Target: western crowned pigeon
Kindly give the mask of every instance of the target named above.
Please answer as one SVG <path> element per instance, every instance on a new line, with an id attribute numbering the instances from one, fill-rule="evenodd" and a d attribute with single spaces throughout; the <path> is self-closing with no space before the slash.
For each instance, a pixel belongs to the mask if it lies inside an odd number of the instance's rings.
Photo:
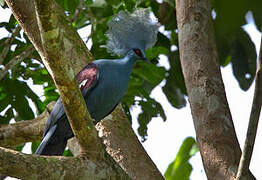
<path id="1" fill-rule="evenodd" d="M 112 112 L 125 94 L 128 87 L 129 79 L 133 64 L 138 60 L 147 60 L 145 56 L 145 50 L 152 47 L 155 43 L 157 38 L 158 26 L 156 21 L 152 20 L 148 9 L 137 9 L 132 14 L 121 10 L 108 24 L 109 30 L 105 33 L 108 38 L 106 47 L 109 52 L 124 57 L 120 59 L 110 60 L 106 59 L 96 60 L 90 63 L 78 73 L 77 78 L 81 91 L 86 103 L 87 108 L 95 124 Z M 61 99 L 59 98 L 51 112 L 45 128 L 42 141 L 35 153 L 43 155 L 59 155 L 63 154 L 68 139 L 74 136 L 67 118 Z"/>

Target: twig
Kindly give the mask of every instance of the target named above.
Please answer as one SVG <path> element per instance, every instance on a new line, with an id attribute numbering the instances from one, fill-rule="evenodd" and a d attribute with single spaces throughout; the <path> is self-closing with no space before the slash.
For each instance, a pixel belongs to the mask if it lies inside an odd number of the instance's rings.
<path id="1" fill-rule="evenodd" d="M 33 53 L 34 49 L 35 50 L 33 46 L 32 45 L 30 46 L 24 51 L 20 54 L 11 59 L 0 71 L 0 80 L 7 74 L 8 70 L 12 69 L 13 67 L 19 63 L 24 59 L 26 58 Z"/>
<path id="2" fill-rule="evenodd" d="M 10 38 L 9 38 L 5 41 L 5 45 L 3 49 L 1 54 L 0 55 L 0 64 L 2 64 L 10 48 L 12 43 L 15 38 L 19 33 L 21 29 L 22 28 L 18 25 L 13 31 Z"/>
<path id="3" fill-rule="evenodd" d="M 239 165 L 236 179 L 238 180 L 242 180 L 248 172 L 249 170 L 250 161 L 252 156 L 255 141 L 259 119 L 260 114 L 261 110 L 262 98 L 262 68 L 261 70 L 262 64 L 262 43 L 261 43 L 260 47 L 258 62 L 257 72 L 256 73 L 255 88 L 251 113 L 250 115 L 249 122 L 248 130 L 247 131 L 245 143 L 242 155 L 240 161 Z M 261 41 L 262 42 L 262 37 L 261 36 Z"/>
<path id="4" fill-rule="evenodd" d="M 75 12 L 71 20 L 71 22 L 75 22 L 76 21 L 78 17 L 81 13 L 83 11 L 84 5 L 84 1 L 82 0 L 80 0 L 79 5 L 75 11 Z"/>

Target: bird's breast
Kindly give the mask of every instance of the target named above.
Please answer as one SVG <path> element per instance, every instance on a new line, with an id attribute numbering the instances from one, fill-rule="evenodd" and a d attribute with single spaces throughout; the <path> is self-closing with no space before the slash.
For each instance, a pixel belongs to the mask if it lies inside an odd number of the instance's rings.
<path id="1" fill-rule="evenodd" d="M 99 80 L 97 85 L 90 93 L 86 102 L 88 110 L 92 117 L 93 118 L 97 121 L 101 120 L 103 118 L 109 114 L 113 109 L 120 101 L 125 94 L 127 90 L 129 79 L 129 74 L 125 75 L 118 72 L 117 70 L 113 69 L 106 71 L 104 71 L 100 72 L 100 75 Z"/>

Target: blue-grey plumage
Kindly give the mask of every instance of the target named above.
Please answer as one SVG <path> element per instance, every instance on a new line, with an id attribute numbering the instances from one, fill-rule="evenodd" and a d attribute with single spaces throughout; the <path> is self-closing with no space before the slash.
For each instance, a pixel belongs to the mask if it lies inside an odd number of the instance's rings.
<path id="1" fill-rule="evenodd" d="M 155 44 L 157 36 L 158 28 L 157 22 L 152 20 L 148 9 L 138 9 L 131 14 L 127 12 L 121 11 L 116 15 L 112 19 L 108 24 L 109 30 L 105 33 L 108 38 L 106 48 L 110 52 L 120 56 L 125 55 L 123 58 L 114 60 L 97 60 L 90 63 L 78 73 L 77 78 L 81 91 L 86 103 L 87 108 L 95 124 L 112 112 L 126 92 L 132 67 L 136 60 L 141 59 L 146 61 L 145 50 L 152 47 Z M 68 139 L 74 136 L 67 118 L 64 109 L 61 99 L 59 98 L 50 115 L 45 129 L 43 139 L 35 153 L 45 155 L 61 155 L 65 149 Z"/>
<path id="2" fill-rule="evenodd" d="M 135 54 L 132 49 L 124 58 L 115 60 L 99 60 L 92 62 L 97 65 L 99 70 L 99 79 L 96 87 L 90 92 L 88 96 L 83 96 L 87 98 L 86 100 L 87 108 L 89 111 L 92 118 L 97 122 L 102 119 L 112 111 L 114 107 L 118 104 L 124 95 L 128 87 L 129 79 L 133 64 L 140 57 Z"/>
<path id="3" fill-rule="evenodd" d="M 112 112 L 117 105 L 125 94 L 127 90 L 128 86 L 129 79 L 132 67 L 136 60 L 141 59 L 146 60 L 146 58 L 142 55 L 145 54 L 138 49 L 131 49 L 124 58 L 113 60 L 97 60 L 90 63 L 79 73 L 77 77 L 78 81 L 81 91 L 86 103 L 87 108 L 91 116 L 94 120 L 95 124 Z M 61 99 L 59 98 L 52 111 L 50 115 L 44 132 L 44 136 L 42 141 L 37 150 L 36 149 L 36 154 L 49 155 L 61 155 L 65 149 L 68 139 L 74 136 L 64 110 L 64 108 Z"/>

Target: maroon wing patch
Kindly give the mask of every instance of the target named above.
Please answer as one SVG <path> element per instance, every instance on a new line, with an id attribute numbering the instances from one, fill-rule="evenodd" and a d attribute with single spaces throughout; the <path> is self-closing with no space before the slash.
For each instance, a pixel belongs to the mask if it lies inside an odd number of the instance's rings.
<path id="1" fill-rule="evenodd" d="M 98 72 L 98 67 L 97 65 L 93 63 L 90 63 L 82 69 L 77 75 L 77 78 L 81 92 L 84 89 L 88 89 L 96 84 L 98 78 L 99 70 Z"/>

